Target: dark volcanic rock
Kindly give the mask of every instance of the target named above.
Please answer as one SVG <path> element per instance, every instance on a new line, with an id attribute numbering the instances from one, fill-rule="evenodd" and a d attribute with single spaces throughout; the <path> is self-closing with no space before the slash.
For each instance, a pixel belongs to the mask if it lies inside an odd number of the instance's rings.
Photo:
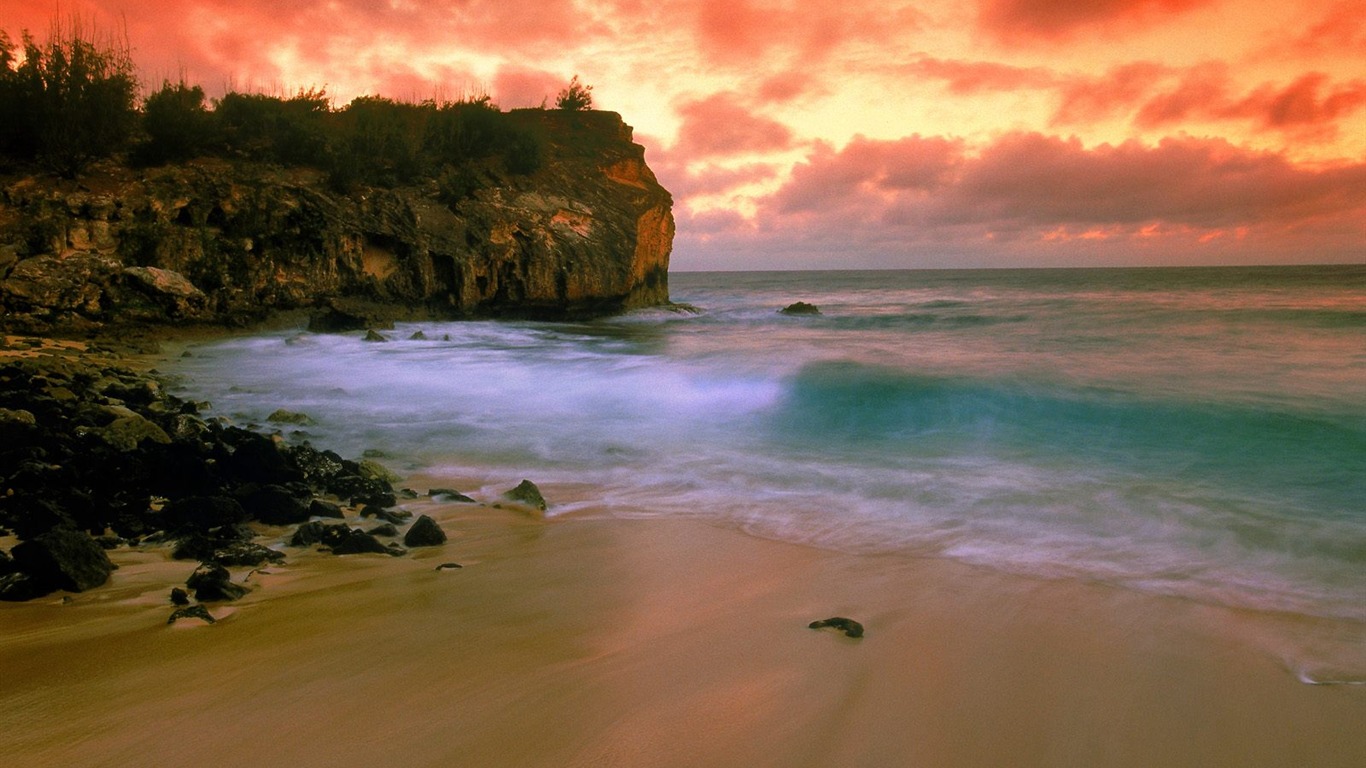
<path id="1" fill-rule="evenodd" d="M 275 484 L 303 480 L 303 473 L 289 463 L 278 445 L 269 436 L 238 429 L 224 430 L 224 439 L 232 446 L 232 453 L 224 463 L 226 472 L 240 483 Z"/>
<path id="2" fill-rule="evenodd" d="M 246 521 L 249 517 L 241 502 L 229 496 L 192 496 L 170 501 L 163 507 L 162 516 L 168 528 L 173 529 L 186 527 L 198 530 L 237 525 Z"/>
<path id="3" fill-rule="evenodd" d="M 238 525 L 229 525 L 203 530 L 193 530 L 181 536 L 172 554 L 172 558 L 182 560 L 216 561 L 215 552 L 224 551 L 250 543 L 255 534 L 249 527 Z"/>
<path id="4" fill-rule="evenodd" d="M 77 592 L 103 585 L 116 567 L 109 559 L 104 549 L 85 532 L 59 526 L 15 546 L 11 553 L 17 569 L 54 588 Z"/>
<path id="5" fill-rule="evenodd" d="M 318 544 L 328 548 L 333 554 L 342 555 L 368 553 L 378 553 L 389 554 L 390 550 L 372 534 L 359 529 L 354 529 L 342 523 L 329 524 L 318 521 L 311 521 L 299 526 L 290 540 L 290 546 L 308 546 Z"/>
<path id="6" fill-rule="evenodd" d="M 447 542 L 447 536 L 438 524 L 430 517 L 422 514 L 413 524 L 406 533 L 403 540 L 404 545 L 410 548 L 417 547 L 438 546 Z"/>
<path id="7" fill-rule="evenodd" d="M 338 504 L 328 501 L 320 499 L 313 499 L 309 505 L 309 513 L 311 517 L 318 517 L 338 519 L 344 518 L 344 514 L 342 509 Z"/>
<path id="8" fill-rule="evenodd" d="M 519 485 L 505 492 L 503 498 L 543 511 L 547 509 L 547 504 L 538 487 L 532 481 L 524 479 Z"/>
<path id="9" fill-rule="evenodd" d="M 820 315 L 821 313 L 817 306 L 801 301 L 797 301 L 780 310 L 779 313 L 787 315 Z"/>
<path id="10" fill-rule="evenodd" d="M 184 588 L 176 587 L 171 590 L 170 597 L 170 601 L 177 606 L 184 606 L 189 604 L 189 595 Z"/>
<path id="11" fill-rule="evenodd" d="M 844 632 L 849 638 L 861 638 L 864 634 L 864 628 L 860 623 L 851 619 L 843 617 L 833 617 L 828 619 L 813 621 L 808 626 L 813 629 L 832 628 Z"/>
<path id="12" fill-rule="evenodd" d="M 268 485 L 249 491 L 242 496 L 242 504 L 250 516 L 263 523 L 274 525 L 288 525 L 307 521 L 311 514 L 311 503 L 310 494 L 307 488 L 292 489 L 276 485 Z"/>
<path id="13" fill-rule="evenodd" d="M 21 602 L 37 598 L 55 591 L 56 587 L 24 573 L 11 573 L 0 577 L 0 600 L 12 602 Z"/>
<path id="14" fill-rule="evenodd" d="M 440 497 L 439 500 L 466 503 L 477 503 L 476 500 L 453 489 L 439 488 L 437 489 L 430 489 L 427 493 L 427 497 Z"/>
<path id="15" fill-rule="evenodd" d="M 167 624 L 172 624 L 181 619 L 198 619 L 212 625 L 216 620 L 204 605 L 195 605 L 180 608 L 174 611 L 168 619 Z"/>
<path id="16" fill-rule="evenodd" d="M 348 529 L 343 539 L 330 547 L 332 552 L 337 555 L 361 554 L 366 553 L 377 553 L 390 554 L 390 550 L 372 535 L 359 529 Z"/>
<path id="17" fill-rule="evenodd" d="M 195 599 L 201 602 L 226 601 L 236 600 L 249 592 L 246 587 L 232 582 L 230 572 L 224 567 L 216 563 L 202 563 L 186 581 L 186 585 L 194 591 Z"/>
<path id="18" fill-rule="evenodd" d="M 396 537 L 400 532 L 394 523 L 385 523 L 368 530 L 367 533 L 373 536 Z"/>
<path id="19" fill-rule="evenodd" d="M 289 541 L 290 546 L 303 547 L 319 544 L 328 546 L 343 539 L 350 528 L 344 524 L 340 523 L 330 524 L 319 521 L 308 521 L 297 528 Z"/>
<path id="20" fill-rule="evenodd" d="M 238 542 L 213 550 L 209 559 L 218 564 L 235 567 L 258 566 L 267 563 L 282 563 L 286 558 L 285 554 L 253 542 Z"/>
<path id="21" fill-rule="evenodd" d="M 451 562 L 447 562 L 436 566 L 435 570 L 438 571 L 454 570 L 463 568 L 463 566 L 457 563 Z"/>
<path id="22" fill-rule="evenodd" d="M 362 518 L 366 518 L 373 517 L 382 521 L 396 525 L 404 522 L 411 517 L 411 513 L 403 510 L 395 509 L 387 509 L 372 505 L 367 504 L 362 506 L 359 513 Z"/>

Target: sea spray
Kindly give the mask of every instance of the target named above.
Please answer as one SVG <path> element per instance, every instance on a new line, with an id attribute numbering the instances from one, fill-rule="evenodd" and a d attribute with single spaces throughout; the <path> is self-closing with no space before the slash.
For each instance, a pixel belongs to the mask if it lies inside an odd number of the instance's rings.
<path id="1" fill-rule="evenodd" d="M 1366 267 L 1257 269 L 1029 270 L 934 272 L 679 274 L 671 281 L 676 298 L 702 308 L 698 315 L 654 311 L 578 324 L 472 322 L 400 326 L 389 344 L 364 344 L 359 336 L 282 332 L 209 343 L 177 363 L 188 395 L 213 401 L 218 414 L 260 424 L 277 407 L 309 415 L 317 424 L 283 430 L 351 453 L 378 447 L 407 467 L 482 477 L 594 488 L 595 502 L 550 510 L 551 516 L 589 509 L 620 516 L 700 516 L 767 536 L 843 550 L 946 557 L 1024 574 L 1085 579 L 1245 608 L 1366 622 L 1366 311 Z M 775 311 L 798 299 L 820 306 L 820 316 L 787 317 Z"/>

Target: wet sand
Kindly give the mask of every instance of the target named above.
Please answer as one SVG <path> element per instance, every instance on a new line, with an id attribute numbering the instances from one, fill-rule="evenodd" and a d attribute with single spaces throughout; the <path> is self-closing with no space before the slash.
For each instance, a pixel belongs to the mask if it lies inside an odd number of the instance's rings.
<path id="1" fill-rule="evenodd" d="M 1366 686 L 1305 686 L 1273 656 L 1239 640 L 1237 613 L 1094 585 L 1021 579 L 938 561 L 844 555 L 763 540 L 689 521 L 577 519 L 538 520 L 508 509 L 422 502 L 409 507 L 434 514 L 452 537 L 448 544 L 402 557 L 292 554 L 289 563 L 250 576 L 256 590 L 239 602 L 214 606 L 218 624 L 166 623 L 168 584 L 183 580 L 194 564 L 167 562 L 163 551 L 114 553 L 123 566 L 103 589 L 0 607 L 0 764 L 15 766 L 832 766 L 1366 766 Z M 836 615 L 858 618 L 868 629 L 863 640 L 806 628 L 809 621 Z M 465 567 L 437 572 L 449 560 Z"/>

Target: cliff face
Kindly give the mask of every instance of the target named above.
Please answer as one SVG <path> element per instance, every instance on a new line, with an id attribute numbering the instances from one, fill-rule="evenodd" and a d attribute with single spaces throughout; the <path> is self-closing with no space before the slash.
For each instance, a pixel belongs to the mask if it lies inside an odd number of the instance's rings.
<path id="1" fill-rule="evenodd" d="M 657 183 L 627 125 L 614 113 L 528 110 L 511 115 L 547 137 L 546 163 L 531 176 L 502 176 L 452 206 L 438 201 L 437 184 L 335 194 L 317 172 L 212 158 L 142 171 L 108 165 L 75 182 L 30 177 L 6 179 L 0 193 L 0 305 L 5 329 L 35 332 L 85 330 L 131 322 L 238 322 L 260 318 L 271 311 L 349 302 L 384 308 L 389 315 L 450 317 L 515 316 L 554 318 L 593 316 L 668 302 L 667 272 L 673 232 L 670 194 Z"/>

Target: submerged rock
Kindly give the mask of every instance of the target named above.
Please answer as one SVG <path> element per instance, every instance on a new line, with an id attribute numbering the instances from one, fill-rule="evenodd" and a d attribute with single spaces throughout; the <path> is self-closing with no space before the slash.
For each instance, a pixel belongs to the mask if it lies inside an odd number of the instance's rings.
<path id="1" fill-rule="evenodd" d="M 465 503 L 477 503 L 476 500 L 453 489 L 438 488 L 428 490 L 427 495 L 429 497 L 444 501 L 451 501 Z"/>
<path id="2" fill-rule="evenodd" d="M 303 426 L 311 426 L 316 424 L 316 421 L 308 415 L 303 413 L 290 411 L 282 408 L 274 411 L 267 418 L 267 422 L 276 423 L 289 424 Z"/>
<path id="3" fill-rule="evenodd" d="M 444 544 L 447 540 L 447 536 L 438 524 L 430 517 L 422 514 L 413 524 L 406 533 L 403 540 L 404 545 L 411 548 L 415 547 L 438 546 Z"/>
<path id="4" fill-rule="evenodd" d="M 799 302 L 793 302 L 777 311 L 780 314 L 821 314 L 821 309 L 813 303 Z"/>
<path id="5" fill-rule="evenodd" d="M 386 342 L 390 340 L 373 329 L 369 329 L 363 339 L 363 341 L 372 342 Z"/>
<path id="6" fill-rule="evenodd" d="M 172 613 L 168 619 L 167 624 L 172 624 L 181 619 L 187 619 L 191 618 L 201 620 L 208 624 L 213 624 L 216 620 L 204 605 L 194 605 L 185 607 L 179 608 Z"/>
<path id="7" fill-rule="evenodd" d="M 848 637 L 855 638 L 861 638 L 864 634 L 864 628 L 860 623 L 851 619 L 843 617 L 834 617 L 811 622 L 808 626 L 813 629 L 832 628 L 844 632 Z"/>

